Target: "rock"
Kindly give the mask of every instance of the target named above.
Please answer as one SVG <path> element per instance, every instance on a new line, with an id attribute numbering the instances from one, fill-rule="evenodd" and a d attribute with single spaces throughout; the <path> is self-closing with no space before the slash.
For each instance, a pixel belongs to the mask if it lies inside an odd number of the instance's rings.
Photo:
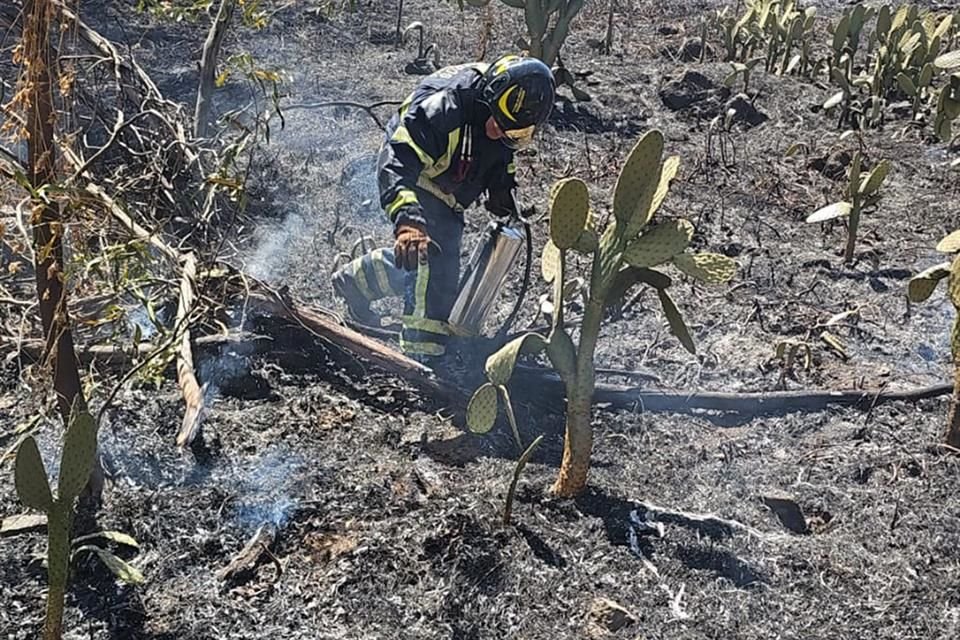
<path id="1" fill-rule="evenodd" d="M 806 534 L 810 532 L 807 523 L 806 519 L 799 505 L 791 498 L 784 496 L 765 495 L 760 497 L 767 507 L 771 509 L 778 518 L 782 525 L 792 532 L 800 534 Z"/>
<path id="2" fill-rule="evenodd" d="M 593 602 L 588 613 L 587 635 L 592 638 L 607 638 L 623 629 L 636 623 L 636 617 L 625 608 L 613 601 L 605 598 L 597 598 Z"/>
<path id="3" fill-rule="evenodd" d="M 751 127 L 758 126 L 769 119 L 767 115 L 762 113 L 754 107 L 747 95 L 741 93 L 733 97 L 726 105 L 725 113 L 734 112 L 730 122 L 735 123 L 741 123 Z"/>
<path id="4" fill-rule="evenodd" d="M 660 90 L 659 95 L 664 105 L 670 110 L 677 111 L 688 108 L 696 103 L 712 98 L 718 97 L 725 100 L 729 94 L 729 90 L 723 87 L 719 87 L 711 80 L 701 73 L 694 71 L 686 71 L 680 79 L 669 82 Z"/>
<path id="5" fill-rule="evenodd" d="M 695 62 L 700 60 L 703 48 L 702 42 L 700 38 L 691 38 L 684 41 L 682 45 L 678 48 L 672 47 L 667 47 L 660 52 L 667 57 L 675 58 L 685 62 Z M 706 47 L 706 56 L 709 57 L 713 55 L 713 49 L 708 43 Z"/>
<path id="6" fill-rule="evenodd" d="M 663 25 L 657 28 L 660 35 L 675 35 L 680 33 L 680 28 L 674 25 Z"/>
<path id="7" fill-rule="evenodd" d="M 822 156 L 811 159 L 807 166 L 817 171 L 826 177 L 833 180 L 845 179 L 847 170 L 852 160 L 852 156 L 848 150 L 838 150 L 827 156 Z"/>

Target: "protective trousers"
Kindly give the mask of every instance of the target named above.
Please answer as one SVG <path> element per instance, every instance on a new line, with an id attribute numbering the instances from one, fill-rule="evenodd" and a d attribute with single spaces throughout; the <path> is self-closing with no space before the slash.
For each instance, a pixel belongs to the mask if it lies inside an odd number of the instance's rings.
<path id="1" fill-rule="evenodd" d="M 402 351 L 410 356 L 440 356 L 444 354 L 450 334 L 447 320 L 458 293 L 461 242 L 464 226 L 462 214 L 452 209 L 429 192 L 417 188 L 417 194 L 427 226 L 427 233 L 438 248 L 430 250 L 427 264 L 420 264 L 416 271 L 403 271 L 396 266 L 392 248 L 377 249 L 352 261 L 341 270 L 344 279 L 369 302 L 402 294 L 404 301 L 400 342 Z"/>

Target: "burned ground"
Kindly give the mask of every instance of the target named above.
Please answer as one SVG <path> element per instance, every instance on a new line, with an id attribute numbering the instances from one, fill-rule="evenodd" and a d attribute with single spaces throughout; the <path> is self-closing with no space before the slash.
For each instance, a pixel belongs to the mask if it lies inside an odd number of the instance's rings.
<path id="1" fill-rule="evenodd" d="M 546 433 L 546 442 L 523 473 L 511 527 L 498 524 L 517 453 L 505 424 L 484 438 L 467 434 L 444 407 L 347 356 L 319 350 L 308 367 L 280 366 L 268 357 L 232 358 L 212 356 L 198 365 L 219 387 L 198 448 L 180 455 L 173 446 L 183 407 L 175 383 L 126 390 L 100 432 L 111 482 L 96 526 L 130 533 L 142 546 L 134 561 L 148 579 L 141 587 L 120 586 L 91 558 L 77 562 L 65 621 L 71 637 L 179 639 L 228 637 L 333 638 L 953 638 L 960 634 L 960 505 L 954 496 L 960 463 L 934 446 L 942 438 L 946 398 L 852 410 L 756 416 L 597 411 L 591 489 L 574 502 L 546 498 L 562 447 L 562 414 L 520 406 L 523 439 Z M 803 224 L 804 216 L 840 196 L 843 176 L 829 170 L 857 141 L 840 141 L 834 120 L 815 108 L 831 93 L 825 85 L 757 73 L 752 104 L 766 120 L 734 125 L 723 160 L 708 127 L 730 98 L 721 84 L 729 66 L 709 57 L 703 64 L 675 58 L 714 2 L 635 2 L 617 26 L 613 55 L 600 57 L 588 41 L 604 35 L 604 3 L 586 8 L 568 41 L 564 58 L 594 99 L 575 103 L 565 88 L 547 131 L 518 161 L 522 198 L 543 210 L 550 184 L 573 175 L 588 181 L 595 210 L 605 215 L 619 164 L 642 131 L 657 127 L 683 165 L 662 213 L 694 221 L 696 246 L 735 257 L 741 273 L 726 289 L 677 282 L 677 296 L 698 342 L 698 357 L 682 351 L 647 295 L 603 330 L 597 365 L 653 372 L 664 390 L 771 391 L 779 385 L 773 345 L 786 338 L 803 339 L 813 327 L 844 311 L 859 311 L 832 328 L 845 344 L 846 358 L 815 342 L 812 366 L 785 381 L 790 389 L 909 388 L 948 380 L 950 307 L 940 293 L 922 307 L 909 307 L 904 293 L 909 276 L 937 262 L 932 246 L 960 220 L 957 174 L 947 167 L 956 154 L 893 121 L 862 136 L 868 161 L 894 160 L 879 210 L 864 221 L 856 263 L 842 266 L 843 227 Z M 381 133 L 362 111 L 296 110 L 285 112 L 285 128 L 274 130 L 255 187 L 256 200 L 231 258 L 250 272 L 317 304 L 335 308 L 328 282 L 335 256 L 365 234 L 387 243 L 391 232 L 375 206 L 372 164 Z M 274 14 L 266 30 L 228 36 L 229 54 L 248 48 L 261 64 L 285 70 L 292 102 L 401 98 L 418 79 L 403 72 L 416 45 L 377 44 L 394 26 L 393 2 L 327 19 L 309 3 L 293 3 Z M 102 33 L 129 46 L 166 95 L 189 102 L 205 27 L 157 23 L 125 6 L 89 1 L 80 9 Z M 44 536 L 35 532 L 0 538 L 0 630 L 9 638 L 36 637 L 42 622 Z M 483 13 L 434 2 L 406 2 L 406 20 L 422 19 L 445 64 L 475 58 Z M 33 415 L 36 385 L 11 362 L 4 364 L 0 414 L 6 434 Z M 254 567 L 223 580 L 219 573 L 259 530 L 272 540 Z M 489 52 L 506 51 L 522 26 L 515 13 L 498 7 Z M 803 509 L 807 531 L 792 532 L 769 505 L 784 496 Z M 659 513 L 653 508 L 715 515 L 744 525 L 727 529 Z M 220 111 L 250 99 L 243 82 L 231 80 L 218 95 Z M 20 512 L 11 481 L 0 484 L 0 509 L 5 517 Z M 53 424 L 40 433 L 45 461 L 54 463 L 59 431 Z M 546 288 L 537 284 L 518 323 L 536 322 L 533 302 Z M 786 157 L 794 142 L 806 142 L 809 152 Z M 234 378 L 262 380 L 254 394 Z M 473 233 L 486 221 L 479 210 L 468 225 Z M 535 227 L 538 244 L 546 238 L 546 224 Z"/>

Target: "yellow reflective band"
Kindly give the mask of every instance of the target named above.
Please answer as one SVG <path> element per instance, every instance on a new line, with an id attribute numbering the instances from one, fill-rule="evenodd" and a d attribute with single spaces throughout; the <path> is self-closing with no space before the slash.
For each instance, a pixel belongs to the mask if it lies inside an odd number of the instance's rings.
<path id="1" fill-rule="evenodd" d="M 516 84 L 503 93 L 498 102 L 499 109 L 502 113 L 513 122 L 517 121 L 514 115 L 512 114 L 508 105 L 508 100 L 510 96 L 518 87 Z"/>
<path id="2" fill-rule="evenodd" d="M 429 155 L 414 142 L 407 129 L 404 125 L 400 125 L 391 137 L 391 141 L 405 144 L 411 148 L 416 154 L 424 166 L 429 166 L 433 165 L 434 161 Z"/>
<path id="3" fill-rule="evenodd" d="M 510 63 L 516 60 L 520 60 L 519 56 L 513 55 L 507 55 L 497 62 L 496 66 L 494 70 L 494 75 L 498 75 L 506 71 Z"/>
<path id="4" fill-rule="evenodd" d="M 376 297 L 370 288 L 365 276 L 363 266 L 363 257 L 354 260 L 350 263 L 351 273 L 355 284 L 365 298 L 369 301 L 374 301 Z"/>
<path id="5" fill-rule="evenodd" d="M 461 137 L 461 131 L 459 128 L 452 131 L 448 134 L 448 139 L 447 148 L 445 154 L 438 159 L 432 166 L 424 169 L 423 174 L 429 178 L 433 178 L 439 175 L 448 169 Z"/>
<path id="6" fill-rule="evenodd" d="M 409 189 L 401 189 L 398 193 L 397 197 L 387 206 L 385 210 L 388 216 L 392 219 L 399 208 L 408 204 L 417 203 L 418 199 L 415 192 Z"/>
<path id="7" fill-rule="evenodd" d="M 413 100 L 415 94 L 411 92 L 405 99 L 401 105 L 399 109 L 399 113 L 401 117 L 405 114 Z"/>
<path id="8" fill-rule="evenodd" d="M 413 330 L 422 331 L 445 336 L 451 335 L 451 327 L 447 322 L 426 318 L 418 318 L 410 316 L 403 316 L 401 320 L 404 328 Z"/>
<path id="9" fill-rule="evenodd" d="M 433 356 L 441 356 L 445 354 L 445 346 L 439 344 L 423 342 L 413 342 L 405 341 L 401 336 L 400 345 L 403 353 Z"/>
<path id="10" fill-rule="evenodd" d="M 515 163 L 511 162 L 507 166 L 506 170 L 508 174 L 515 174 L 516 172 L 516 167 Z"/>
<path id="11" fill-rule="evenodd" d="M 373 251 L 370 257 L 372 262 L 379 289 L 386 296 L 393 293 L 386 270 L 385 266 L 384 249 L 380 248 Z"/>
<path id="12" fill-rule="evenodd" d="M 455 197 L 442 191 L 434 182 L 422 175 L 418 179 L 417 186 L 435 197 L 452 209 L 456 210 L 460 210 L 461 208 Z"/>
<path id="13" fill-rule="evenodd" d="M 426 295 L 429 281 L 430 271 L 429 262 L 419 264 L 415 285 L 414 306 L 414 310 L 412 317 L 418 319 L 424 319 L 426 316 Z"/>

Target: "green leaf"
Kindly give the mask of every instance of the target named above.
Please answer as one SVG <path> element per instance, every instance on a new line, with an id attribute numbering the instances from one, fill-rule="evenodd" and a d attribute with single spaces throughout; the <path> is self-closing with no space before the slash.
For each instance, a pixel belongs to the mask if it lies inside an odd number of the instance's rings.
<path id="1" fill-rule="evenodd" d="M 468 428 L 472 433 L 483 434 L 488 433 L 495 425 L 498 409 L 498 394 L 497 387 L 490 383 L 486 383 L 477 389 L 468 404 L 466 418 Z"/>
<path id="2" fill-rule="evenodd" d="M 806 223 L 813 223 L 822 222 L 841 217 L 848 216 L 852 210 L 852 205 L 847 202 L 837 202 L 822 208 L 818 210 L 806 218 Z"/>
<path id="3" fill-rule="evenodd" d="M 96 459 L 97 443 L 97 430 L 95 421 L 88 411 L 75 409 L 68 429 L 65 435 L 61 460 L 57 499 L 69 507 L 87 484 Z"/>
<path id="4" fill-rule="evenodd" d="M 700 253 L 692 254 L 684 253 L 674 257 L 673 262 L 676 267 L 686 274 L 697 279 L 710 284 L 722 284 L 732 279 L 736 273 L 737 263 L 729 257 L 713 253 Z"/>
<path id="5" fill-rule="evenodd" d="M 681 343 L 688 352 L 695 355 L 696 349 L 694 342 L 680 312 L 665 289 L 658 289 L 657 292 L 665 315 L 667 319 L 672 333 Z"/>
<path id="6" fill-rule="evenodd" d="M 118 531 L 101 531 L 77 537 L 71 543 L 78 544 L 89 540 L 100 539 L 105 539 L 130 547 L 139 549 L 140 545 L 132 536 Z"/>
<path id="7" fill-rule="evenodd" d="M 41 511 L 47 512 L 53 507 L 53 499 L 44 465 L 35 440 L 32 436 L 27 436 L 21 443 L 17 453 L 15 465 L 15 486 L 20 501 L 27 507 Z"/>
<path id="8" fill-rule="evenodd" d="M 543 350 L 546 346 L 546 340 L 538 333 L 528 333 L 509 342 L 496 352 L 489 356 L 486 362 L 485 370 L 489 381 L 495 385 L 506 385 L 512 375 L 517 359 L 521 353 L 535 353 Z M 553 304 L 560 304 L 560 300 L 555 300 Z"/>
<path id="9" fill-rule="evenodd" d="M 889 160 L 882 160 L 872 169 L 867 178 L 860 186 L 859 192 L 863 195 L 868 195 L 874 193 L 880 188 L 888 174 L 891 164 Z"/>
<path id="10" fill-rule="evenodd" d="M 74 553 L 75 555 L 85 551 L 95 553 L 110 571 L 119 579 L 127 584 L 136 585 L 144 582 L 144 576 L 137 568 L 104 549 L 91 545 L 85 545 L 76 549 Z"/>
<path id="11" fill-rule="evenodd" d="M 919 303 L 928 299 L 932 294 L 936 288 L 940 280 L 944 279 L 950 276 L 950 263 L 942 263 L 929 268 L 913 277 L 909 282 L 908 287 L 908 297 L 912 302 Z"/>

